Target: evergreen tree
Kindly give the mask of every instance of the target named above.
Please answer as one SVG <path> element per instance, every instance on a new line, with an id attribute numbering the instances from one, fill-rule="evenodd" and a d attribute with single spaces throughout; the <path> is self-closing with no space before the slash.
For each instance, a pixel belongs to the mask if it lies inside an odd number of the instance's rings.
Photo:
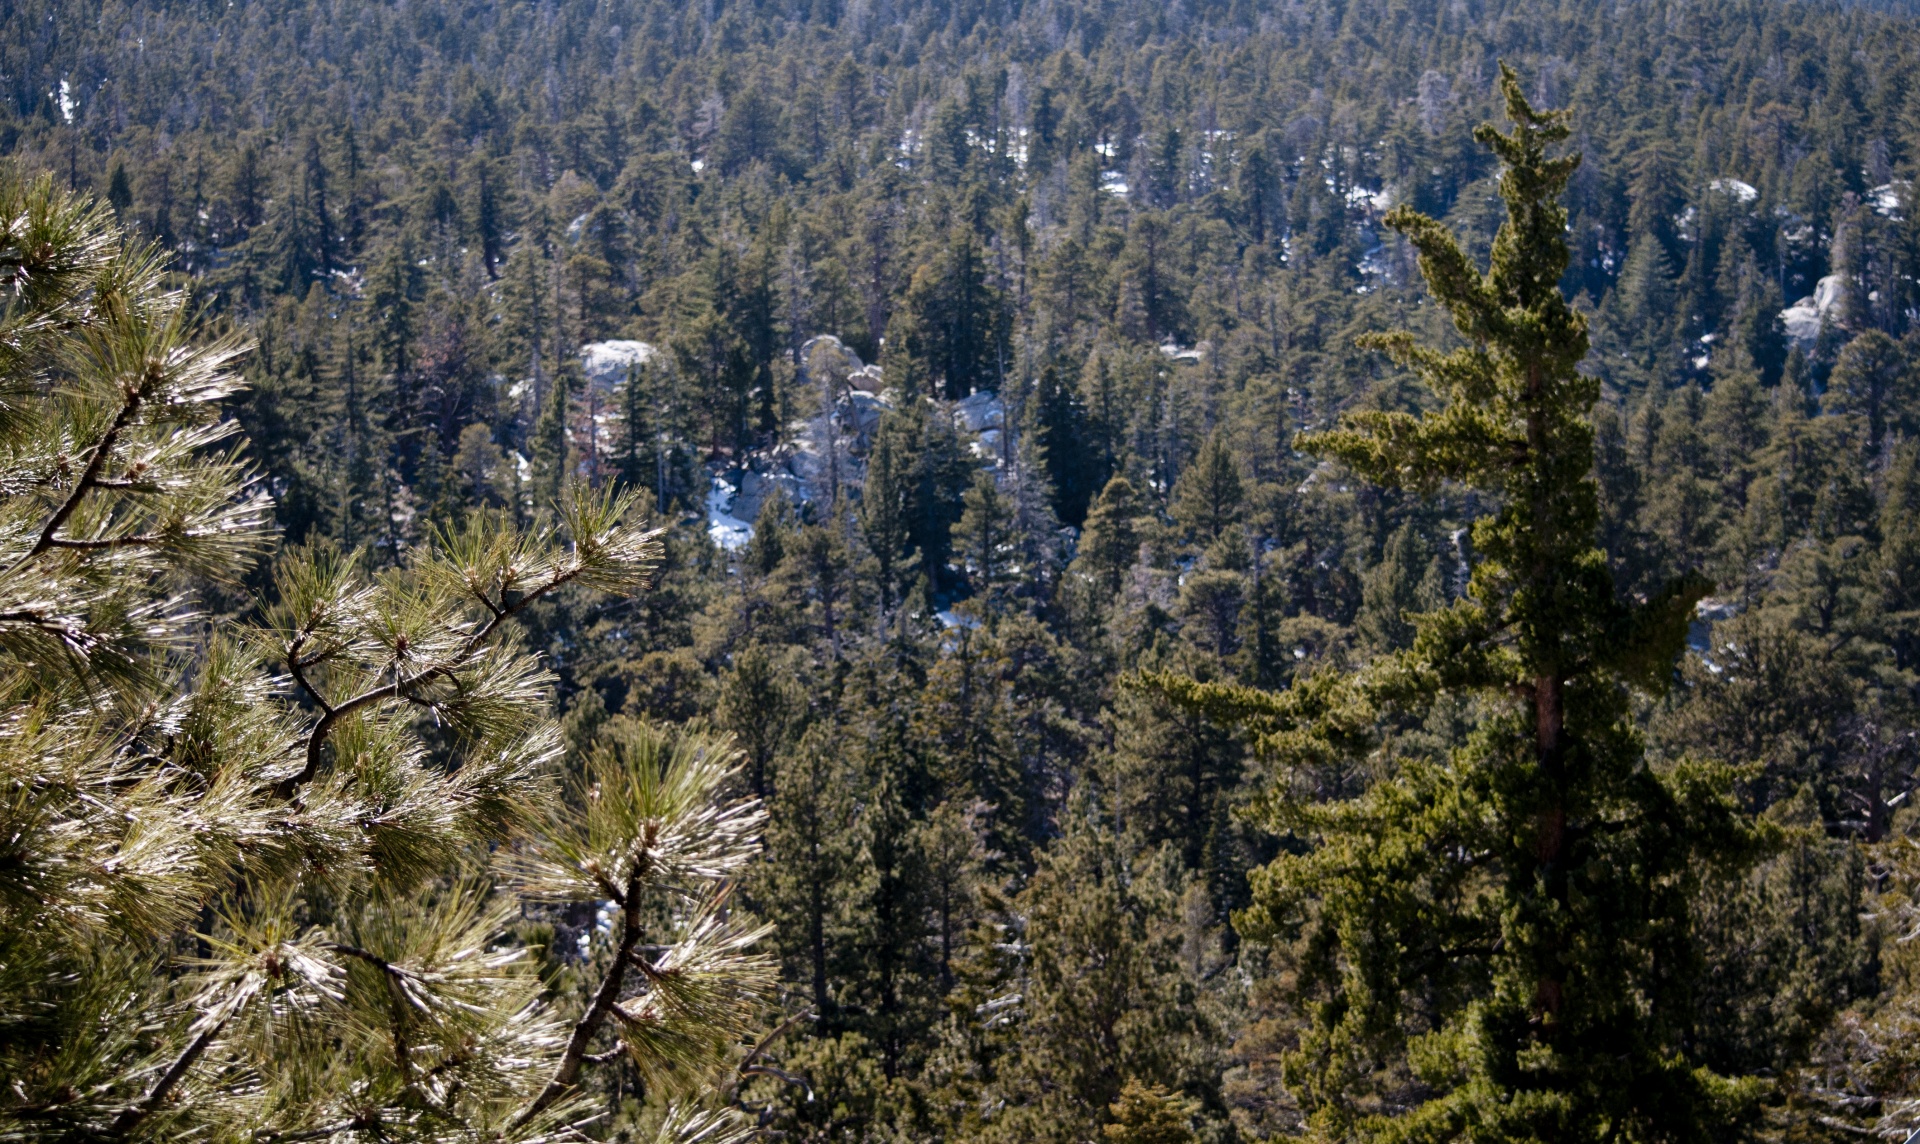
<path id="1" fill-rule="evenodd" d="M 207 586 L 235 582 L 267 547 L 270 505 L 215 404 L 238 389 L 236 340 L 197 340 L 190 306 L 150 247 L 127 245 L 105 212 L 40 182 L 0 184 L 10 338 L 0 369 L 0 694 L 11 716 L 0 729 L 0 827 L 8 841 L 0 889 L 0 1134 L 18 1138 L 111 1140 L 379 1134 L 396 1139 L 546 1140 L 606 1114 L 586 1070 L 624 1059 L 649 1088 L 697 1098 L 665 1111 L 662 1139 L 740 1138 L 745 1126 L 697 1105 L 704 1078 L 729 1065 L 768 988 L 770 966 L 749 950 L 764 930 L 727 911 L 727 885 L 757 850 L 760 807 L 726 797 L 736 758 L 722 741 L 634 727 L 602 738 L 563 797 L 550 784 L 563 747 L 546 710 L 546 672 L 509 634 L 519 615 L 567 587 L 626 593 L 642 588 L 659 558 L 658 535 L 626 520 L 631 501 L 570 495 L 554 528 L 527 535 L 479 513 L 376 580 L 355 556 L 326 543 L 285 553 L 256 621 L 201 622 Z M 582 939 L 588 964 L 543 963 L 550 948 L 524 919 L 540 904 L 610 901 L 608 934 Z"/>
<path id="2" fill-rule="evenodd" d="M 962 497 L 963 511 L 954 531 L 955 544 L 976 593 L 984 597 L 996 593 L 1008 578 L 1007 566 L 1010 560 L 1011 505 L 1001 492 L 994 473 L 982 470 Z"/>
<path id="3" fill-rule="evenodd" d="M 1110 596 L 1118 592 L 1125 574 L 1139 556 L 1139 541 L 1136 522 L 1140 514 L 1134 487 L 1125 477 L 1117 476 L 1109 481 L 1088 515 L 1076 564 L 1092 577 L 1103 592 Z"/>
<path id="4" fill-rule="evenodd" d="M 1054 494 L 1054 510 L 1060 521 L 1077 527 L 1082 523 L 1102 478 L 1089 438 L 1087 412 L 1073 388 L 1062 379 L 1056 365 L 1049 363 L 1042 371 L 1032 398 L 1034 432 L 1044 450 L 1045 466 Z"/>
<path id="5" fill-rule="evenodd" d="M 1378 651 L 1402 650 L 1413 643 L 1414 627 L 1408 616 L 1437 610 L 1444 602 L 1444 593 L 1437 561 L 1426 556 L 1426 547 L 1410 523 L 1394 531 L 1384 547 L 1380 561 L 1363 575 L 1362 609 L 1355 619 L 1355 631 Z"/>
<path id="6" fill-rule="evenodd" d="M 1195 1056 L 1215 1014 L 1198 1002 L 1194 982 L 1178 962 L 1178 934 L 1169 924 L 1177 895 L 1172 868 L 1163 860 L 1150 860 L 1134 871 L 1113 836 L 1080 814 L 1069 817 L 1066 833 L 1046 851 L 1018 903 L 1030 952 L 1022 994 L 1022 1052 L 996 1077 L 995 1096 L 1007 1103 L 984 1137 L 996 1141 L 1071 1141 L 1092 1138 L 1108 1122 L 1129 1081 L 1175 1088 L 1192 1082 L 1205 1064 Z"/>
<path id="7" fill-rule="evenodd" d="M 780 756 L 772 772 L 769 806 L 772 815 L 767 844 L 771 861 L 756 874 L 753 893 L 779 925 L 776 931 L 792 979 L 804 987 L 814 1020 L 829 1028 L 837 1027 L 840 996 L 835 970 L 843 931 L 844 880 L 855 862 L 851 833 L 855 808 L 845 752 L 837 748 L 833 729 L 818 723 L 807 730 L 793 751 Z"/>
<path id="8" fill-rule="evenodd" d="M 1848 342 L 1836 361 L 1823 402 L 1835 411 L 1857 414 L 1863 421 L 1868 448 L 1876 449 L 1890 430 L 1910 438 L 1920 426 L 1920 379 L 1916 378 L 1911 352 L 1882 332 L 1871 328 Z"/>
<path id="9" fill-rule="evenodd" d="M 116 157 L 110 169 L 106 198 L 118 218 L 124 218 L 132 207 L 133 195 L 130 181 L 123 161 Z"/>
<path id="10" fill-rule="evenodd" d="M 1114 1120 L 1103 1126 L 1103 1135 L 1109 1144 L 1193 1144 L 1198 1139 L 1192 1129 L 1189 1103 L 1160 1086 L 1143 1084 L 1130 1078 L 1109 1110 Z"/>
<path id="11" fill-rule="evenodd" d="M 1672 570 L 1714 574 L 1671 691 L 1630 705 L 1657 776 L 1690 759 L 1741 767 L 1733 797 L 1790 837 L 1788 848 L 1690 900 L 1705 983 L 1678 956 L 1657 963 L 1694 984 L 1685 1058 L 1722 1074 L 1775 1076 L 1766 1135 L 1891 1134 L 1916 1084 L 1910 849 L 1920 612 L 1911 358 L 1920 229 L 1907 169 L 1920 152 L 1920 27 L 1903 4 L 1344 1 L 1339 6 L 1063 0 L 954 13 L 941 3 L 728 5 L 711 21 L 672 0 L 622 0 L 597 24 L 581 6 L 306 0 L 256 5 L 15 1 L 0 26 L 0 144 L 13 166 L 112 194 L 123 224 L 174 250 L 169 279 L 259 344 L 229 399 L 287 542 L 335 542 L 396 585 L 477 507 L 518 536 L 575 475 L 684 511 L 724 472 L 760 510 L 746 548 L 724 553 L 692 511 L 673 522 L 651 591 L 617 603 L 562 589 L 519 613 L 511 627 L 554 676 L 572 770 L 630 715 L 712 720 L 747 750 L 740 787 L 771 795 L 801 750 L 841 752 L 843 864 L 821 864 L 831 1012 L 761 1045 L 737 1098 L 772 1132 L 810 1140 L 930 1140 L 1188 1127 L 1213 1142 L 1305 1133 L 1309 1108 L 1406 1109 L 1459 1087 L 1415 1075 L 1434 1023 L 1491 994 L 1481 932 L 1406 997 L 1412 1054 L 1387 1035 L 1336 1082 L 1288 1055 L 1325 1015 L 1298 995 L 1301 948 L 1237 942 L 1219 923 L 1250 900 L 1249 869 L 1316 845 L 1312 828 L 1259 831 L 1272 804 L 1346 800 L 1414 765 L 1470 764 L 1513 691 L 1371 690 L 1416 654 L 1422 614 L 1466 593 L 1479 521 L 1519 504 L 1496 480 L 1437 480 L 1422 507 L 1290 442 L 1354 409 L 1438 410 L 1410 375 L 1354 351 L 1349 332 L 1392 320 L 1451 339 L 1382 198 L 1443 218 L 1481 269 L 1504 217 L 1492 159 L 1457 125 L 1495 110 L 1494 53 L 1531 53 L 1541 105 L 1577 98 L 1584 163 L 1567 180 L 1565 293 L 1593 320 L 1595 531 L 1619 602 L 1659 598 Z M 1093 804 L 1112 808 L 1115 882 L 1159 879 L 1135 904 L 1149 940 L 1203 986 L 1137 1003 L 1198 1007 L 1229 994 L 1235 1020 L 1184 1040 L 1185 1079 L 1129 1066 L 1060 1097 L 1057 1046 L 1030 1018 L 1037 863 Z M 1362 668 L 1349 738 L 1327 747 L 1315 723 L 1251 761 L 1233 729 L 1122 686 L 1141 667 L 1279 689 Z M 596 905 L 534 904 L 511 932 L 570 998 L 613 952 Z M 180 571 L 161 583 L 203 602 L 209 634 L 246 630 L 278 597 L 264 568 L 236 587 Z M 612 1115 L 587 1135 L 648 1133 L 663 1094 L 613 1060 L 584 1068 Z M 662 349 L 625 386 L 587 388 L 574 351 L 606 337 Z M 946 400 L 993 388 L 1009 416 L 980 438 L 956 428 Z M 410 718 L 435 773 L 457 770 L 457 734 L 422 707 Z M 425 1109 L 338 1135 L 461 1134 Z M 813 991 L 805 944 L 788 934 L 783 978 L 796 1005 Z M 754 907 L 804 934 L 809 913 L 756 881 Z M 67 401 L 71 360 L 37 366 L 36 392 Z M 1512 852 L 1485 850 L 1470 892 L 1504 877 Z M 53 433 L 22 448 L 55 461 L 85 448 Z M 147 506 L 174 487 L 109 490 Z M 1129 1082 L 1170 1102 L 1111 1101 Z M 160 659 L 198 663 L 198 634 Z M 1097 975 L 1097 949 L 1065 972 Z"/>
<path id="12" fill-rule="evenodd" d="M 881 608 L 886 611 L 899 600 L 902 576 L 911 571 L 910 548 L 913 500 L 909 474 L 909 450 L 903 435 L 895 430 L 891 419 L 883 419 L 868 459 L 866 477 L 859 502 L 858 517 L 865 545 L 875 560 Z"/>
<path id="13" fill-rule="evenodd" d="M 575 372 L 570 362 L 554 374 L 547 397 L 531 437 L 532 460 L 531 489 L 534 511 L 542 512 L 554 503 L 569 477 L 571 465 L 569 425 Z"/>
<path id="14" fill-rule="evenodd" d="M 1187 533 L 1204 545 L 1219 539 L 1229 527 L 1240 520 L 1244 511 L 1244 489 L 1239 464 L 1223 435 L 1216 432 L 1208 438 L 1198 454 L 1174 484 L 1170 513 Z"/>
<path id="15" fill-rule="evenodd" d="M 1547 148 L 1567 138 L 1566 112 L 1536 112 L 1507 68 L 1500 79 L 1512 132 L 1482 126 L 1475 135 L 1505 163 L 1498 188 L 1509 212 L 1483 274 L 1440 223 L 1403 208 L 1388 217 L 1419 249 L 1423 274 L 1469 344 L 1449 353 L 1421 348 L 1405 333 L 1375 340 L 1420 372 L 1443 406 L 1429 414 L 1351 413 L 1343 428 L 1301 440 L 1379 483 L 1425 490 L 1452 479 L 1499 493 L 1501 506 L 1472 530 L 1477 557 L 1465 598 L 1418 619 L 1413 649 L 1360 676 L 1317 675 L 1279 696 L 1164 680 L 1192 703 L 1254 719 L 1268 747 L 1298 765 L 1358 747 L 1374 707 L 1418 707 L 1443 694 L 1477 695 L 1490 710 L 1463 745 L 1438 760 L 1407 756 L 1356 800 L 1319 805 L 1276 799 L 1270 820 L 1307 844 L 1259 872 L 1245 931 L 1296 952 L 1297 994 L 1311 1016 L 1293 1058 L 1301 1095 L 1323 1133 L 1400 1140 L 1699 1140 L 1732 1127 L 1757 1098 L 1757 1080 L 1715 1076 L 1691 1048 L 1690 995 L 1702 968 L 1688 934 L 1692 891 L 1708 873 L 1738 863 L 1754 845 L 1726 799 L 1724 771 L 1650 768 L 1629 718 L 1629 689 L 1663 687 L 1703 584 L 1683 579 L 1644 605 L 1620 601 L 1594 537 L 1598 521 L 1588 410 L 1598 384 L 1575 369 L 1588 349 L 1584 322 L 1558 290 L 1567 257 L 1564 210 L 1556 202 L 1578 158 L 1548 158 Z M 1398 1058 L 1417 1084 L 1402 1116 L 1369 1109 L 1395 1081 L 1373 1070 Z"/>

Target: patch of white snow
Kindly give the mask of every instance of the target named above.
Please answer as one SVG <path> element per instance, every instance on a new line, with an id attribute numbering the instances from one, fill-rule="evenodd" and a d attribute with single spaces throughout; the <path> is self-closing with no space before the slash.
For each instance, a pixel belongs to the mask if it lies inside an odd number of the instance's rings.
<path id="1" fill-rule="evenodd" d="M 1724 177 L 1709 181 L 1708 190 L 1732 196 L 1742 203 L 1751 203 L 1757 200 L 1759 193 L 1755 187 L 1739 179 Z"/>
<path id="2" fill-rule="evenodd" d="M 1876 187 L 1868 192 L 1868 198 L 1876 212 L 1887 218 L 1899 218 L 1911 190 L 1911 181 L 1900 179 Z"/>
<path id="3" fill-rule="evenodd" d="M 709 536 L 718 547 L 730 553 L 736 552 L 745 547 L 752 537 L 751 525 L 732 516 L 730 512 L 736 492 L 735 486 L 716 474 L 712 479 L 710 490 L 706 498 L 706 511 Z"/>

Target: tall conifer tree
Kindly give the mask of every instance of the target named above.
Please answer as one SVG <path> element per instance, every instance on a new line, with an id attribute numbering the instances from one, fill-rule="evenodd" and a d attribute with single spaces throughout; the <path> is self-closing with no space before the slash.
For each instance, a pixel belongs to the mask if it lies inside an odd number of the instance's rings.
<path id="1" fill-rule="evenodd" d="M 1426 282 L 1468 343 L 1448 353 L 1418 346 L 1408 333 L 1370 339 L 1419 372 L 1440 402 L 1431 413 L 1351 413 L 1339 429 L 1299 439 L 1378 484 L 1428 491 L 1447 480 L 1485 491 L 1499 507 L 1472 528 L 1477 557 L 1465 597 L 1416 619 L 1415 647 L 1357 675 L 1315 674 L 1279 695 L 1162 677 L 1160 684 L 1191 703 L 1252 725 L 1265 748 L 1298 771 L 1370 751 L 1391 711 L 1417 711 L 1447 694 L 1476 700 L 1484 715 L 1462 745 L 1441 758 L 1402 757 L 1358 799 L 1318 805 L 1274 794 L 1269 824 L 1307 843 L 1254 874 L 1255 904 L 1239 918 L 1246 934 L 1289 947 L 1297 961 L 1297 999 L 1308 1019 L 1290 1063 L 1296 1089 L 1325 1138 L 1440 1141 L 1699 1141 L 1738 1121 L 1756 1085 L 1713 1075 L 1693 1054 L 1687 1005 L 1701 965 L 1689 936 L 1691 895 L 1704 873 L 1739 863 L 1757 840 L 1730 809 L 1723 773 L 1650 767 L 1631 719 L 1630 692 L 1666 683 L 1703 583 L 1684 578 L 1643 604 L 1624 600 L 1594 539 L 1599 521 L 1589 420 L 1599 383 L 1577 370 L 1588 349 L 1585 321 L 1561 295 L 1567 213 L 1556 202 L 1579 158 L 1547 155 L 1569 132 L 1566 112 L 1536 112 L 1504 65 L 1500 76 L 1512 132 L 1484 125 L 1474 135 L 1506 165 L 1498 186 L 1508 212 L 1484 274 L 1438 221 L 1403 207 L 1387 217 L 1417 248 Z"/>

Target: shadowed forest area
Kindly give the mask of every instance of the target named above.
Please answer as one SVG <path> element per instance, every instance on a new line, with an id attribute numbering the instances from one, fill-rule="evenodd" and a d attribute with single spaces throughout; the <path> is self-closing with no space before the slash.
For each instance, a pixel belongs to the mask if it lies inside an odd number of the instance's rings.
<path id="1" fill-rule="evenodd" d="M 21 0 L 0 6 L 0 147 L 15 175 L 94 198 L 123 233 L 168 255 L 151 288 L 189 290 L 203 336 L 247 344 L 207 415 L 236 429 L 265 539 L 240 563 L 175 568 L 200 653 L 236 624 L 294 633 L 258 669 L 299 676 L 325 628 L 300 610 L 355 568 L 396 613 L 465 573 L 432 572 L 426 552 L 479 553 L 477 525 L 616 553 L 514 593 L 512 576 L 450 630 L 498 635 L 526 709 L 558 718 L 476 738 L 578 779 L 576 809 L 615 789 L 621 762 L 740 753 L 728 775 L 687 760 L 689 791 L 764 804 L 690 898 L 774 959 L 714 1049 L 624 1062 L 645 1021 L 597 1040 L 579 1081 L 609 1113 L 569 1132 L 652 1140 L 674 1075 L 731 1060 L 721 1099 L 770 1140 L 1166 1144 L 1263 1140 L 1900 1140 L 1920 1122 L 1920 817 L 1920 70 L 1920 24 L 1900 5 L 1684 0 Z M 1659 1026 L 1641 1075 L 1674 1077 L 1667 1111 L 1541 1113 L 1524 1132 L 1457 1094 L 1519 1082 L 1464 1047 L 1512 1004 L 1555 1026 L 1561 978 L 1503 993 L 1524 886 L 1434 816 L 1524 704 L 1476 674 L 1536 637 L 1464 633 L 1498 591 L 1519 631 L 1554 576 L 1503 588 L 1495 567 L 1597 576 L 1595 656 L 1627 655 L 1659 609 L 1675 657 L 1632 661 L 1566 702 L 1626 768 L 1583 839 L 1672 816 L 1673 835 L 1609 857 L 1644 881 L 1553 901 L 1634 920 L 1616 1006 Z M 1548 266 L 1503 304 L 1591 347 L 1564 371 L 1569 548 L 1522 568 L 1507 526 L 1520 486 L 1395 452 L 1416 416 L 1499 405 L 1472 352 L 1529 362 L 1522 332 L 1470 331 L 1409 211 L 1439 219 L 1475 274 Z M 573 873 L 493 919 L 479 950 L 527 950 L 532 991 L 580 1000 L 642 941 L 637 889 L 604 894 L 577 842 L 553 842 Z M 1473 136 L 1518 114 L 1499 84 L 1506 63 L 1532 109 L 1567 109 L 1565 220 L 1501 254 L 1502 169 L 1533 170 Z M 470 732 L 400 686 L 410 647 L 390 637 L 354 678 L 414 702 L 421 759 Z M 364 743 L 325 740 L 342 693 L 304 682 L 286 710 L 321 721 L 283 799 Z M 215 890 L 201 889 L 170 949 L 210 958 Z M 457 1099 L 445 1091 L 394 1120 L 386 1138 L 425 1138 Z M 254 1139 L 377 1138 L 349 1113 Z M 1394 329 L 1459 357 L 1436 393 Z M 1408 913 L 1339 911 L 1401 877 Z M 551 1131 L 543 1096 L 495 1136 Z M 7 1115 L 29 1126 L 60 1102 L 21 1091 Z M 56 540 L 0 514 L 26 561 Z M 390 954 L 352 969 L 411 997 Z M 1536 846 L 1544 886 L 1562 869 L 1557 825 Z M 1431 916 L 1509 925 L 1492 946 Z M 49 445 L 57 472 L 100 417 Z M 422 872 L 457 901 L 487 892 Z M 509 849 L 477 824 L 461 845 Z"/>

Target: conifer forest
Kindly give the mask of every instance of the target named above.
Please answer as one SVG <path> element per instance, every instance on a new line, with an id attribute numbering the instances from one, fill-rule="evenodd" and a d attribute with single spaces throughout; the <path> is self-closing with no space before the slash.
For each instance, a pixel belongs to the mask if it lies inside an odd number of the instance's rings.
<path id="1" fill-rule="evenodd" d="M 0 1141 L 940 1144 L 1834 1144 L 1920 1133 L 1920 4 L 1891 0 L 0 0 Z"/>

